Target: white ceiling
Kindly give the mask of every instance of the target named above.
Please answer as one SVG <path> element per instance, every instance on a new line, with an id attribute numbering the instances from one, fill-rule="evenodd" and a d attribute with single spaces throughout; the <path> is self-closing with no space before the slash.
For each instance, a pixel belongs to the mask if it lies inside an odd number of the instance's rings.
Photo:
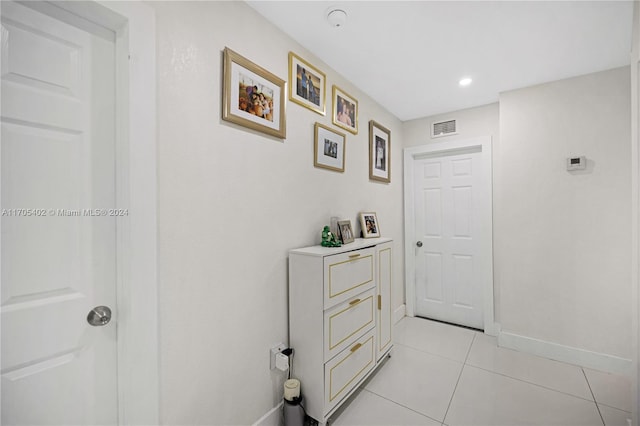
<path id="1" fill-rule="evenodd" d="M 339 1 L 247 1 L 250 6 L 403 121 L 495 102 L 500 92 L 627 65 L 630 61 L 632 14 L 632 1 L 508 1 Z M 338 7 L 349 13 L 346 25 L 335 29 L 326 20 L 327 11 Z M 473 78 L 473 84 L 464 88 L 459 87 L 458 82 L 464 75 Z"/>

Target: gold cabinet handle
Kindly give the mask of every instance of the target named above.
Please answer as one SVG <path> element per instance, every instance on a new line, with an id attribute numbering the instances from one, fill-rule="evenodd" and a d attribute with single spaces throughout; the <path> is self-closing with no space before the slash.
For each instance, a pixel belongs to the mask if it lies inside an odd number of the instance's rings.
<path id="1" fill-rule="evenodd" d="M 352 353 L 358 350 L 362 345 L 362 343 L 357 343 L 357 344 L 353 346 L 350 350 Z"/>
<path id="2" fill-rule="evenodd" d="M 350 302 L 349 301 L 349 305 L 354 305 L 360 302 L 362 300 L 360 299 L 359 298 L 354 300 Z"/>
<path id="3" fill-rule="evenodd" d="M 382 296 L 380 295 L 378 295 L 378 310 L 381 310 L 382 308 Z"/>
<path id="4" fill-rule="evenodd" d="M 360 253 L 357 253 L 349 255 L 349 258 L 356 258 L 360 256 Z"/>

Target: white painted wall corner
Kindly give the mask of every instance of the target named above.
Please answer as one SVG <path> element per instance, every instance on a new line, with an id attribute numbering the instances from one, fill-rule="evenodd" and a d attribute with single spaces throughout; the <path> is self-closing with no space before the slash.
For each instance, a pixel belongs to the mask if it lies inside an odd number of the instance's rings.
<path id="1" fill-rule="evenodd" d="M 264 415 L 251 426 L 281 426 L 283 423 L 283 412 L 282 408 L 283 406 L 283 402 L 281 402 L 273 408 Z"/>
<path id="2" fill-rule="evenodd" d="M 400 320 L 406 316 L 406 305 L 402 304 L 394 310 L 394 323 L 398 323 Z"/>

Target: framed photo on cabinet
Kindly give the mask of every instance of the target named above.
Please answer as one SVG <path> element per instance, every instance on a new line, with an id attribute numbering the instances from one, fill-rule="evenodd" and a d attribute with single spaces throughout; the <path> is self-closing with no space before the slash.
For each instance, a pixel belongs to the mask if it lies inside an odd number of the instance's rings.
<path id="1" fill-rule="evenodd" d="M 380 231 L 376 213 L 372 212 L 365 213 L 360 213 L 359 216 L 362 229 L 363 237 L 366 238 L 380 237 Z"/>
<path id="2" fill-rule="evenodd" d="M 286 138 L 285 93 L 286 82 L 273 74 L 230 49 L 225 47 L 224 52 L 223 90 L 223 112 L 222 119 L 267 134 L 281 138 Z"/>
<path id="3" fill-rule="evenodd" d="M 321 115 L 325 115 L 326 105 L 326 77 L 324 73 L 292 52 L 289 52 L 289 99 L 294 102 L 311 110 Z"/>
<path id="4" fill-rule="evenodd" d="M 389 183 L 390 181 L 390 143 L 391 139 L 389 130 L 372 120 L 369 123 L 369 179 Z"/>
<path id="5" fill-rule="evenodd" d="M 338 227 L 341 240 L 343 244 L 347 244 L 354 241 L 354 235 L 350 220 L 343 220 L 338 222 Z"/>
<path id="6" fill-rule="evenodd" d="M 345 164 L 345 149 L 346 135 L 321 124 L 316 121 L 314 129 L 314 166 L 340 172 L 344 172 Z"/>
<path id="7" fill-rule="evenodd" d="M 333 111 L 332 120 L 333 124 L 346 130 L 354 134 L 358 134 L 358 101 L 354 98 L 336 86 L 334 84 L 332 92 L 332 99 Z"/>

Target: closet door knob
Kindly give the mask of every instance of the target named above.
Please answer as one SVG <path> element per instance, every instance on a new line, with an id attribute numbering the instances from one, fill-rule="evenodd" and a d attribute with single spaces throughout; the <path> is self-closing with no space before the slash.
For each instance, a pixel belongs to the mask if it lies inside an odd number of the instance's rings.
<path id="1" fill-rule="evenodd" d="M 418 247 L 422 247 L 423 245 L 422 241 L 417 241 L 416 246 Z"/>
<path id="2" fill-rule="evenodd" d="M 90 311 L 87 317 L 87 322 L 92 326 L 104 326 L 110 322 L 112 313 L 110 309 L 106 306 L 97 306 Z"/>

